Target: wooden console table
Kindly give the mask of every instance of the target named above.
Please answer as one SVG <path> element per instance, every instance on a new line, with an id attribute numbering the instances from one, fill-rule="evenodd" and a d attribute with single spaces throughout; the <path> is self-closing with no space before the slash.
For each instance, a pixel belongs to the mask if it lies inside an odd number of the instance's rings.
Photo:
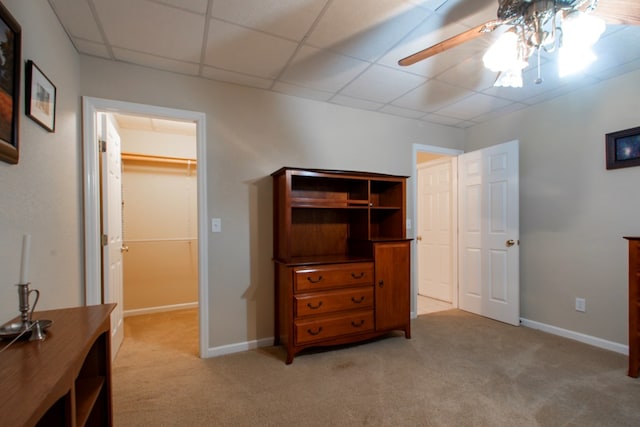
<path id="1" fill-rule="evenodd" d="M 640 237 L 625 237 L 629 242 L 629 298 L 629 360 L 628 375 L 635 378 L 639 377 L 640 365 Z"/>
<path id="2" fill-rule="evenodd" d="M 52 320 L 44 341 L 19 340 L 0 354 L 0 424 L 10 426 L 31 426 L 35 425 L 58 426 L 112 426 L 110 314 L 116 304 L 107 304 L 38 312 L 34 313 L 34 319 Z M 0 346 L 6 345 L 9 341 L 0 341 Z"/>

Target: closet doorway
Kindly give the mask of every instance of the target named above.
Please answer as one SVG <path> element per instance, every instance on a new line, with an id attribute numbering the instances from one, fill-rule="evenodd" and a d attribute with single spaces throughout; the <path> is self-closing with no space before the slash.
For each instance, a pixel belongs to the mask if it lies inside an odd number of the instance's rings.
<path id="1" fill-rule="evenodd" d="M 457 164 L 456 157 L 461 151 L 428 146 L 414 146 L 415 178 L 414 182 L 416 199 L 415 226 L 415 275 L 414 279 L 416 300 L 415 313 L 419 315 L 445 310 L 457 307 L 457 236 L 456 232 L 457 220 Z"/>
<path id="2" fill-rule="evenodd" d="M 121 114 L 113 114 L 121 139 L 123 244 L 125 251 L 123 265 L 123 283 L 124 317 L 130 316 L 198 308 L 197 205 L 197 174 L 196 123 Z"/>
<path id="3" fill-rule="evenodd" d="M 197 184 L 193 190 L 197 203 L 189 205 L 195 210 L 190 224 L 195 234 L 176 235 L 156 237 L 159 242 L 149 242 L 155 238 L 139 238 L 132 244 L 169 243 L 182 243 L 190 248 L 196 271 L 197 299 L 166 304 L 159 300 L 152 301 L 153 307 L 163 310 L 180 307 L 180 304 L 197 304 L 194 342 L 199 342 L 199 357 L 208 357 L 209 334 L 208 291 L 208 281 L 206 229 L 206 117 L 203 113 L 97 98 L 83 97 L 83 108 L 85 244 L 86 305 L 115 302 L 114 298 L 125 292 L 109 292 L 110 288 L 105 286 L 108 271 L 103 265 L 104 222 L 106 217 L 102 211 L 103 189 L 101 175 L 103 153 L 99 121 L 101 115 L 113 118 L 116 114 L 128 115 L 145 120 L 156 119 L 156 126 L 173 122 L 188 123 L 196 129 L 196 151 L 198 155 L 194 158 L 173 152 L 152 154 L 142 151 L 143 155 L 157 157 L 152 160 L 161 163 L 172 163 L 191 170 Z M 161 226 L 169 227 L 169 223 L 161 216 L 165 214 L 161 208 L 145 215 L 143 223 L 146 226 L 150 216 L 161 218 L 165 223 Z M 154 309 L 148 307 L 125 307 L 126 302 L 118 304 L 125 311 L 140 310 L 145 311 Z M 122 243 L 123 256 L 131 255 L 132 248 L 127 252 L 127 242 Z M 122 310 L 117 310 L 120 314 L 119 319 L 112 319 L 112 326 L 120 324 L 122 317 Z M 161 269 L 158 258 L 152 258 L 156 271 Z M 152 159 L 138 159 L 125 160 L 142 163 Z M 164 187 L 160 190 L 154 190 L 155 196 L 165 193 Z M 147 294 L 153 297 L 159 293 L 154 290 Z M 198 161 L 190 165 L 192 159 Z M 121 159 L 119 150 L 117 158 Z"/>

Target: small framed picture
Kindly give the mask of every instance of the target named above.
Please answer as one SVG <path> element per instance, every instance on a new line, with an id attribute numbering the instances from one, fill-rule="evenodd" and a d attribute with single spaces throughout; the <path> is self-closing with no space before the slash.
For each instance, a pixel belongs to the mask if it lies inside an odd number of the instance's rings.
<path id="1" fill-rule="evenodd" d="M 640 127 L 638 127 L 606 134 L 606 165 L 607 169 L 614 169 L 635 166 L 640 166 Z"/>
<path id="2" fill-rule="evenodd" d="M 26 96 L 26 115 L 50 132 L 55 132 L 56 87 L 37 66 L 33 61 L 29 60 L 26 66 L 26 80 L 25 84 Z"/>

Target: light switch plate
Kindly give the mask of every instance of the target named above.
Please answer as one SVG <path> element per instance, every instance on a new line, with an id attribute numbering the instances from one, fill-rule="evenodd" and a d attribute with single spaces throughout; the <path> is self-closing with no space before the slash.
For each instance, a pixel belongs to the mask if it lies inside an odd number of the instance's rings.
<path id="1" fill-rule="evenodd" d="M 221 219 L 219 218 L 212 218 L 211 223 L 211 228 L 212 232 L 217 233 L 221 232 Z"/>

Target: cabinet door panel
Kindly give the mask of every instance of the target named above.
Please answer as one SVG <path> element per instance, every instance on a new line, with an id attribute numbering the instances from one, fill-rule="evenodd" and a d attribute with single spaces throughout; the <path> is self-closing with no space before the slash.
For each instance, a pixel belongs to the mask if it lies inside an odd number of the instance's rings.
<path id="1" fill-rule="evenodd" d="M 410 241 L 375 243 L 374 248 L 375 266 L 376 330 L 383 330 L 408 327 L 410 320 Z"/>

